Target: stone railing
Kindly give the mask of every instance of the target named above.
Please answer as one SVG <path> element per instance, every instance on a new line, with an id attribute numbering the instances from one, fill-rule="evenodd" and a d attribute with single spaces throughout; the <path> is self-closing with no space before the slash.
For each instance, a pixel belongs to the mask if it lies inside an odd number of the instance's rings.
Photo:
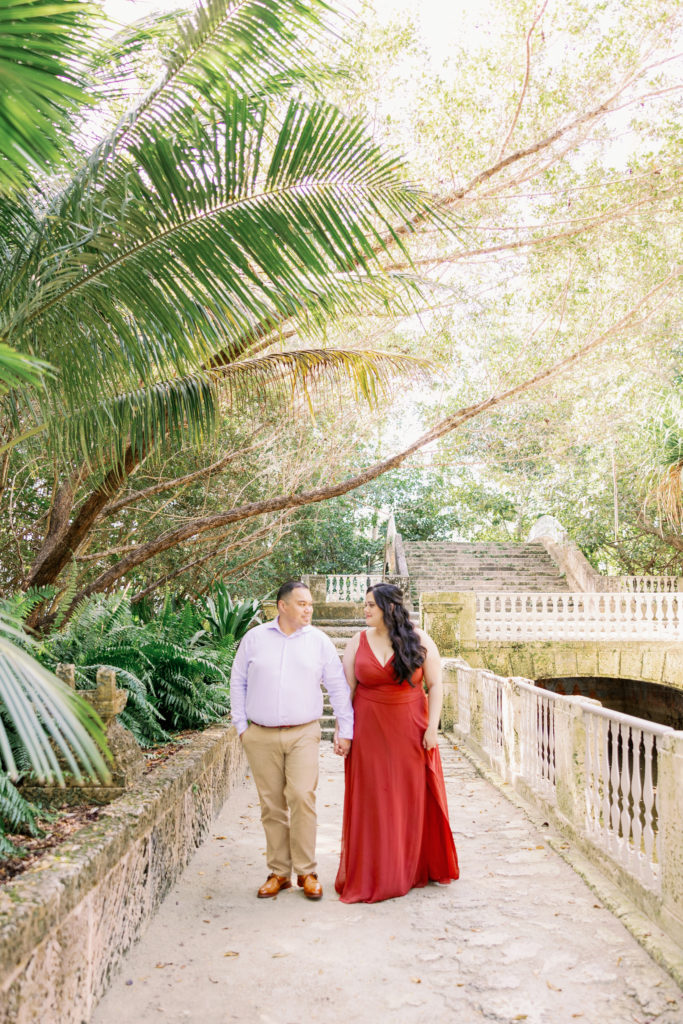
<path id="1" fill-rule="evenodd" d="M 369 586 L 382 582 L 393 583 L 401 589 L 405 595 L 409 595 L 409 577 L 401 575 L 364 574 L 346 575 L 342 574 L 320 575 L 307 574 L 303 577 L 303 581 L 309 586 L 315 603 L 362 603 Z"/>
<path id="2" fill-rule="evenodd" d="M 578 845 L 581 851 L 608 873 L 643 911 L 679 943 L 683 941 L 683 732 L 614 712 L 584 698 L 560 696 L 541 689 L 525 680 L 496 676 L 486 670 L 472 668 L 459 659 L 446 659 L 443 728 L 454 732 L 527 800 L 539 805 Z"/>
<path id="3" fill-rule="evenodd" d="M 326 580 L 326 587 L 325 598 L 326 602 L 363 602 L 368 587 L 382 581 L 382 574 L 364 575 L 327 575 Z"/>
<path id="4" fill-rule="evenodd" d="M 675 593 L 683 591 L 683 577 L 667 576 L 622 576 L 618 577 L 606 577 L 607 580 L 615 580 L 618 584 L 618 589 L 624 592 L 637 593 Z"/>
<path id="5" fill-rule="evenodd" d="M 664 640 L 683 641 L 683 598 L 676 592 L 633 593 L 624 591 L 611 593 L 542 593 L 482 592 L 470 597 L 475 603 L 476 639 L 484 641 L 579 640 Z"/>
<path id="6" fill-rule="evenodd" d="M 605 576 L 593 568 L 575 543 L 569 537 L 559 521 L 552 516 L 543 516 L 534 524 L 527 538 L 529 542 L 540 543 L 546 550 L 564 574 L 572 591 L 593 592 L 669 593 L 683 591 L 683 577 L 669 576 L 639 576 L 635 575 L 615 576 Z"/>

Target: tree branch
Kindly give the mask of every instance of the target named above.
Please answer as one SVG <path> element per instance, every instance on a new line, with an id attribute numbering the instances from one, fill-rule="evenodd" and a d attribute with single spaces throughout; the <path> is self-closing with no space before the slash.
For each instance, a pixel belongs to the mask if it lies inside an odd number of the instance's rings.
<path id="1" fill-rule="evenodd" d="M 229 462 L 242 455 L 247 454 L 260 446 L 256 443 L 246 448 L 231 452 L 212 464 L 196 471 L 174 479 L 164 481 L 126 496 L 113 503 L 105 506 L 100 513 L 101 516 L 109 516 L 126 507 L 139 501 L 170 490 L 174 490 L 211 475 L 223 469 Z"/>
<path id="2" fill-rule="evenodd" d="M 276 521 L 256 531 L 244 541 L 244 538 L 226 546 L 221 543 L 202 556 L 170 572 L 159 578 L 140 592 L 131 598 L 131 604 L 135 604 L 152 593 L 160 587 L 170 582 L 186 572 L 203 564 L 220 554 L 224 554 L 241 546 L 242 543 L 251 543 L 271 533 L 274 527 L 282 523 L 289 513 L 285 511 Z M 264 552 L 242 562 L 226 575 L 230 575 L 249 565 L 266 557 L 269 552 Z M 223 538 L 233 531 L 231 529 L 224 532 Z"/>
<path id="3" fill-rule="evenodd" d="M 567 370 L 611 339 L 639 322 L 638 316 L 650 302 L 683 273 L 683 265 L 676 267 L 633 306 L 630 310 L 608 329 L 570 354 L 525 381 L 448 416 L 406 448 L 394 456 L 376 463 L 361 473 L 336 484 L 297 494 L 286 494 L 236 507 L 229 511 L 206 516 L 165 532 L 156 538 L 140 546 L 104 572 L 80 593 L 78 600 L 108 588 L 134 568 L 179 543 L 213 530 L 267 513 L 296 508 L 337 497 L 357 488 L 398 467 L 415 452 L 489 410 L 545 383 L 550 379 Z"/>
<path id="4" fill-rule="evenodd" d="M 524 79 L 517 106 L 509 129 L 502 144 L 497 158 L 500 160 L 514 131 L 520 113 L 527 88 L 530 75 L 531 49 L 531 37 L 536 27 L 543 15 L 547 6 L 548 0 L 544 0 L 543 4 L 535 16 L 531 26 L 528 31 L 526 38 L 526 62 Z"/>

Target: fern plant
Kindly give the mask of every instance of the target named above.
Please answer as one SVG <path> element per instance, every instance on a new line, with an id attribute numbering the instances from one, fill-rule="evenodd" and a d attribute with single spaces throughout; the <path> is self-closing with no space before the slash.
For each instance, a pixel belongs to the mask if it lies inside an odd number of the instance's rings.
<path id="1" fill-rule="evenodd" d="M 99 667 L 107 667 L 116 670 L 118 684 L 129 691 L 128 703 L 119 718 L 144 747 L 168 741 L 170 731 L 203 728 L 229 711 L 229 672 L 236 644 L 230 637 L 215 642 L 210 633 L 202 627 L 198 613 L 190 603 L 178 607 L 168 595 L 161 607 L 151 616 L 135 614 L 125 593 L 105 596 L 96 595 L 81 604 L 66 628 L 48 638 L 43 649 L 48 663 L 69 662 L 75 664 L 77 688 L 92 688 Z"/>
<path id="2" fill-rule="evenodd" d="M 21 856 L 26 851 L 7 838 L 9 833 L 17 833 L 35 835 L 41 834 L 36 822 L 36 807 L 24 799 L 5 772 L 0 771 L 0 858 Z"/>

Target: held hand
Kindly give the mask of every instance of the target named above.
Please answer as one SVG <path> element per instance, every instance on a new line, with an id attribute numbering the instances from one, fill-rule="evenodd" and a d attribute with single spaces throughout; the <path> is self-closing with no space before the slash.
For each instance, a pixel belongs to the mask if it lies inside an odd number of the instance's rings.
<path id="1" fill-rule="evenodd" d="M 351 745 L 351 739 L 341 739 L 335 736 L 334 743 L 334 751 L 336 754 L 345 758 L 350 751 Z"/>
<path id="2" fill-rule="evenodd" d="M 423 737 L 423 746 L 427 751 L 437 746 L 438 742 L 438 732 L 436 727 L 432 726 L 428 726 Z"/>

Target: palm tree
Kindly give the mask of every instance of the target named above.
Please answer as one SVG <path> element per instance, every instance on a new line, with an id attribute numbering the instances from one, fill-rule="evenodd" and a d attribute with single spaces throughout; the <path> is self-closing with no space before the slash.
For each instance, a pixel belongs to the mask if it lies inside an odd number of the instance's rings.
<path id="1" fill-rule="evenodd" d="M 87 50 L 82 30 L 92 24 L 96 11 L 94 5 L 49 1 L 0 6 L 0 35 L 3 40 L 0 71 L 0 251 L 3 261 L 9 258 L 12 234 L 6 216 L 11 215 L 21 191 L 36 187 L 36 172 L 52 170 L 68 145 L 72 113 L 88 101 L 81 68 Z M 102 751 L 107 747 L 101 723 L 88 704 L 43 667 L 25 650 L 32 643 L 7 610 L 0 612 L 0 762 L 11 776 L 18 775 L 17 751 L 40 780 L 61 782 L 65 779 L 58 751 L 76 778 L 81 778 L 81 767 L 91 779 L 109 777 Z M 0 397 L 12 402 L 12 396 L 21 388 L 36 388 L 50 376 L 50 365 L 30 354 L 0 343 Z M 8 816 L 17 826 L 31 813 L 0 770 L 0 844 L 4 848 L 1 820 Z"/>
<path id="2" fill-rule="evenodd" d="M 0 204 L 6 258 L 0 268 L 0 342 L 52 364 L 56 373 L 39 387 L 14 387 L 3 406 L 6 439 L 0 457 L 14 450 L 36 456 L 35 438 L 60 474 L 47 532 L 22 585 L 41 586 L 59 581 L 105 506 L 153 450 L 210 434 L 225 398 L 234 403 L 269 388 L 305 390 L 318 380 L 352 381 L 360 394 L 371 400 L 388 376 L 408 367 L 408 360 L 387 353 L 329 350 L 320 341 L 329 318 L 409 300 L 410 280 L 385 271 L 383 261 L 415 219 L 440 220 L 424 195 L 404 179 L 401 161 L 379 149 L 360 122 L 348 119 L 312 91 L 315 73 L 310 54 L 323 34 L 327 5 L 321 0 L 208 0 L 181 22 L 166 17 L 122 35 L 95 52 L 101 92 L 115 95 L 144 43 L 159 47 L 161 68 L 156 84 L 84 153 L 67 176 L 63 170 L 44 188 L 6 194 Z M 289 331 L 317 338 L 314 348 L 271 348 L 285 321 Z M 79 136 L 90 138 L 103 117 L 83 119 Z"/>

